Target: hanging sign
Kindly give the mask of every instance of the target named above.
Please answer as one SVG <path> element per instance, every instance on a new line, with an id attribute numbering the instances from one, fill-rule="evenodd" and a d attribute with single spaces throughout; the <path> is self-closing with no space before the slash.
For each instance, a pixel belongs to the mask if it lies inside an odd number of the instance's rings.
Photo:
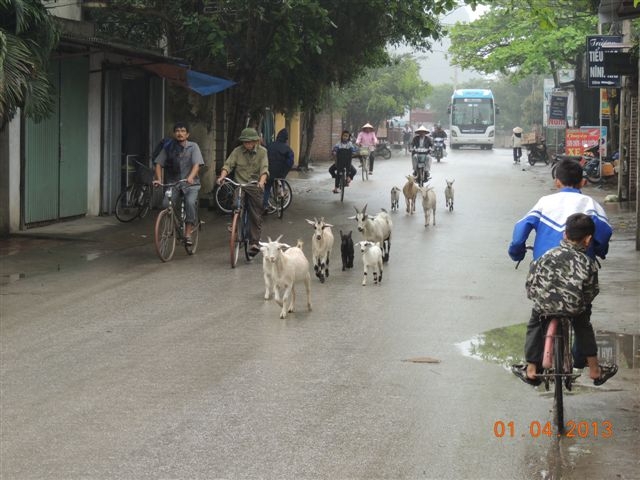
<path id="1" fill-rule="evenodd" d="M 605 74 L 605 56 L 606 52 L 616 52 L 620 50 L 611 47 L 622 42 L 622 37 L 618 35 L 598 35 L 594 36 L 587 36 L 586 48 L 587 46 L 588 88 L 599 88 L 603 87 L 616 88 L 620 88 L 620 75 L 616 74 Z"/>

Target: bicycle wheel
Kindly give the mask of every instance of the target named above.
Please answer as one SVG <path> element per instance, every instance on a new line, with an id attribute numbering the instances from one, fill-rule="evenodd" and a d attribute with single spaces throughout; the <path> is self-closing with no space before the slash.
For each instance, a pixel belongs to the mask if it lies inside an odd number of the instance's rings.
<path id="1" fill-rule="evenodd" d="M 285 210 L 289 207 L 292 201 L 293 194 L 292 189 L 288 181 L 284 180 L 281 180 L 281 188 L 280 193 L 282 200 L 282 209 Z"/>
<path id="2" fill-rule="evenodd" d="M 382 154 L 383 158 L 387 160 L 391 158 L 392 154 L 391 150 L 389 148 L 385 148 L 382 150 Z"/>
<path id="3" fill-rule="evenodd" d="M 563 379 L 562 374 L 569 373 L 564 371 L 564 346 L 562 336 L 556 336 L 554 340 L 554 406 L 553 411 L 554 421 L 558 429 L 558 433 L 564 433 L 564 421 L 563 398 Z M 561 332 L 563 336 L 567 332 Z"/>
<path id="4" fill-rule="evenodd" d="M 233 199 L 235 187 L 231 183 L 225 182 L 216 189 L 215 198 L 217 208 L 222 212 L 227 214 L 233 212 Z"/>
<path id="5" fill-rule="evenodd" d="M 164 262 L 170 261 L 174 255 L 176 242 L 176 235 L 173 216 L 173 212 L 168 209 L 163 209 L 158 215 L 155 226 L 155 243 L 156 251 L 160 259 Z"/>
<path id="6" fill-rule="evenodd" d="M 238 242 L 240 241 L 239 234 L 241 234 L 240 229 L 240 212 L 234 212 L 230 229 L 230 238 L 229 242 L 230 250 L 230 258 L 231 268 L 235 268 L 238 260 L 240 243 Z"/>
<path id="7" fill-rule="evenodd" d="M 284 208 L 284 193 L 282 187 L 279 185 L 276 192 L 276 210 L 277 216 L 280 220 L 281 219 L 283 218 Z M 279 184 L 281 183 L 279 182 L 275 182 Z"/>
<path id="8" fill-rule="evenodd" d="M 246 208 L 243 211 L 241 224 L 239 227 L 241 232 L 240 241 L 243 247 L 246 261 L 250 261 L 253 257 L 249 256 L 249 243 L 248 238 L 249 240 L 248 221 L 248 212 Z"/>
<path id="9" fill-rule="evenodd" d="M 141 198 L 142 192 L 137 184 L 133 184 L 128 186 L 125 190 L 121 192 L 116 201 L 115 211 L 115 215 L 118 220 L 125 223 L 134 220 L 141 213 Z"/>
<path id="10" fill-rule="evenodd" d="M 417 170 L 417 180 L 420 187 L 422 187 L 424 184 L 424 168 L 422 167 L 418 167 Z"/>
<path id="11" fill-rule="evenodd" d="M 144 185 L 140 185 L 141 191 L 142 192 L 140 204 L 140 210 L 139 217 L 143 218 L 147 215 L 151 208 L 151 202 L 152 190 L 151 186 L 147 184 L 142 184 Z"/>

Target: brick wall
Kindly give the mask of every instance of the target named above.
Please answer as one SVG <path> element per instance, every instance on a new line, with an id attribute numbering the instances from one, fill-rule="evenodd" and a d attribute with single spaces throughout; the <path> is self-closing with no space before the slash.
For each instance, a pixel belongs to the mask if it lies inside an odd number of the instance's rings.
<path id="1" fill-rule="evenodd" d="M 314 138 L 310 153 L 312 163 L 331 162 L 331 150 L 334 145 L 339 142 L 342 129 L 342 121 L 341 117 L 330 112 L 322 112 L 316 115 L 316 121 L 314 129 Z"/>

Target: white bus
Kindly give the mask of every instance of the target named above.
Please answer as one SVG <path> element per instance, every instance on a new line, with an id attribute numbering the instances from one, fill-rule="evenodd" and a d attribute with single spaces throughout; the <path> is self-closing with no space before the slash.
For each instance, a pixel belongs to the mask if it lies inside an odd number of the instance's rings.
<path id="1" fill-rule="evenodd" d="M 482 149 L 493 149 L 495 137 L 495 116 L 499 111 L 495 105 L 492 91 L 487 89 L 459 89 L 454 91 L 448 111 L 450 115 L 450 144 L 452 149 L 456 149 L 462 146 L 478 146 Z"/>

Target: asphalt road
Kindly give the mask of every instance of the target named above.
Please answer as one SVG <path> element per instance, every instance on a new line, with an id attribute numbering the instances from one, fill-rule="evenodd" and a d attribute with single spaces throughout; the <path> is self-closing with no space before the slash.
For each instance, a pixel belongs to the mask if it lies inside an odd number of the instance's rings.
<path id="1" fill-rule="evenodd" d="M 566 418 L 586 423 L 588 432 L 569 439 L 537 434 L 536 426 L 551 421 L 551 397 L 520 382 L 505 368 L 505 359 L 519 356 L 530 305 L 524 293 L 525 267 L 516 270 L 506 254 L 513 224 L 542 195 L 553 191 L 547 166 L 513 167 L 509 151 L 458 150 L 433 167 L 433 182 L 438 194 L 437 225 L 425 228 L 420 203 L 414 216 L 395 211 L 390 257 L 381 286 L 362 286 L 362 262 L 357 253 L 354 271 L 341 272 L 339 244 L 333 249 L 330 278 L 323 284 L 312 277 L 312 312 L 307 312 L 301 287 L 294 314 L 281 321 L 277 304 L 264 301 L 261 259 L 230 269 L 225 217 L 206 211 L 199 252 L 191 258 L 180 249 L 171 263 L 161 264 L 152 249 L 152 218 L 128 226 L 106 225 L 103 236 L 80 235 L 81 240 L 29 240 L 43 242 L 1 288 L 1 479 L 287 478 L 368 479 L 563 479 L 640 478 L 638 370 L 625 369 L 598 390 L 583 379 L 566 401 Z M 366 203 L 369 214 L 390 206 L 390 186 L 402 187 L 411 160 L 397 154 L 389 161 L 378 159 L 370 181 L 355 180 L 341 204 L 323 164 L 310 174 L 291 174 L 294 202 L 282 221 L 268 217 L 262 235 L 293 243 L 301 237 L 309 259 L 312 229 L 303 219 L 323 216 L 338 231 L 354 230 L 354 240 L 360 239 L 351 216 Z M 593 318 L 615 332 L 637 328 L 637 289 L 638 255 L 629 255 L 624 238 L 601 275 L 601 284 L 629 276 L 635 291 L 625 305 L 603 294 L 603 306 Z M 445 178 L 455 179 L 456 199 L 453 213 L 444 209 Z M 480 345 L 513 328 L 521 328 L 512 339 L 486 349 Z M 604 422 L 611 422 L 614 436 L 604 438 Z M 469 353 L 483 351 L 493 362 Z"/>

